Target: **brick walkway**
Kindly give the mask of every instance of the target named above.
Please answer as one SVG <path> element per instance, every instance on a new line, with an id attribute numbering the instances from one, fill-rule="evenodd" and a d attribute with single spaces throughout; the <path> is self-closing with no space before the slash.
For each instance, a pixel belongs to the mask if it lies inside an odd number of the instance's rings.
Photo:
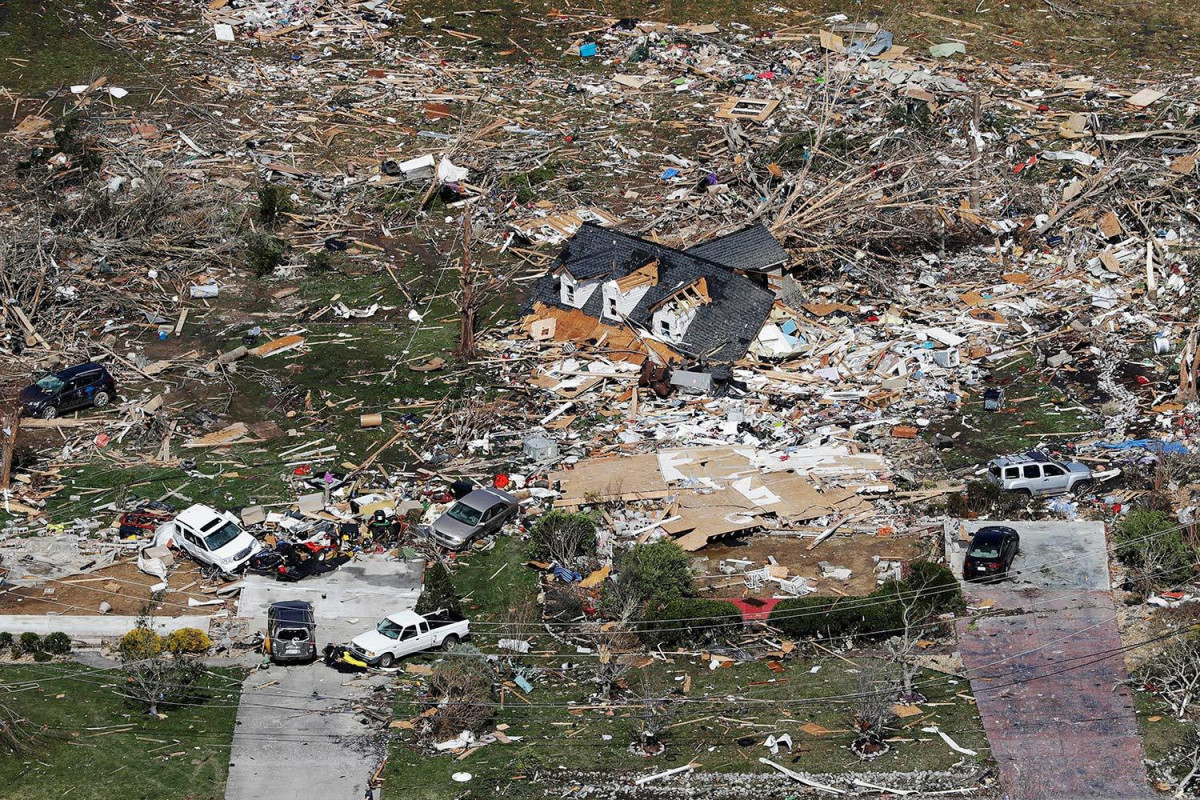
<path id="1" fill-rule="evenodd" d="M 998 763 L 1005 795 L 1013 800 L 1076 798 L 1151 798 L 1143 762 L 1144 757 L 1130 692 L 1122 682 L 1127 678 L 1111 594 L 1107 591 L 1084 593 L 1041 591 L 1032 612 L 1016 616 L 983 618 L 971 626 L 964 621 L 958 623 L 960 647 L 993 754 Z M 1112 650 L 1110 656 L 1091 655 Z"/>

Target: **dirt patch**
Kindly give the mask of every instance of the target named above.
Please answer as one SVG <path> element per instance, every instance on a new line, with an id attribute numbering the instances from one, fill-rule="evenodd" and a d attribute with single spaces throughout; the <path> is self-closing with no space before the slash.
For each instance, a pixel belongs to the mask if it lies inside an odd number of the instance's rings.
<path id="1" fill-rule="evenodd" d="M 135 561 L 123 561 L 90 573 L 49 580 L 38 586 L 12 587 L 0 593 L 0 614 L 37 615 L 99 615 L 100 602 L 108 602 L 112 607 L 111 615 L 138 616 L 151 598 L 150 587 L 159 581 L 139 571 Z M 215 599 L 199 590 L 206 584 L 197 566 L 190 562 L 179 563 L 169 576 L 170 590 L 164 595 L 159 613 L 170 615 L 208 615 L 221 610 L 221 606 L 192 607 L 188 605 L 189 597 L 201 602 Z"/>
<path id="2" fill-rule="evenodd" d="M 701 554 L 704 560 L 704 577 L 699 581 L 700 585 L 712 589 L 716 595 L 728 596 L 747 594 L 740 576 L 726 576 L 717 569 L 722 559 L 745 559 L 755 562 L 750 568 L 760 568 L 770 563 L 767 556 L 773 556 L 779 564 L 788 567 L 790 577 L 800 576 L 810 579 L 817 588 L 816 594 L 828 596 L 869 594 L 877 588 L 874 556 L 886 560 L 897 560 L 907 563 L 929 555 L 931 548 L 929 540 L 917 537 L 873 536 L 833 537 L 809 552 L 806 548 L 812 540 L 758 535 L 745 540 L 743 545 L 709 545 Z M 821 561 L 852 570 L 848 581 L 834 581 L 821 577 Z"/>

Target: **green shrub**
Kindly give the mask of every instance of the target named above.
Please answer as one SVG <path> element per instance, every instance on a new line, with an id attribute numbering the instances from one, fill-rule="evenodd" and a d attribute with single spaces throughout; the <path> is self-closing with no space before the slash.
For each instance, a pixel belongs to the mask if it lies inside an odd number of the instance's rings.
<path id="1" fill-rule="evenodd" d="M 441 563 L 435 561 L 426 567 L 424 575 L 424 585 L 414 610 L 419 614 L 429 614 L 443 608 L 456 617 L 461 615 L 460 603 L 449 572 Z"/>
<path id="2" fill-rule="evenodd" d="M 201 629 L 185 627 L 171 632 L 166 638 L 164 644 L 166 650 L 177 655 L 181 653 L 194 654 L 203 654 L 208 652 L 212 645 L 211 638 Z"/>
<path id="3" fill-rule="evenodd" d="M 617 580 L 622 591 L 637 599 L 641 605 L 647 609 L 647 614 L 652 615 L 665 604 L 682 597 L 694 597 L 695 593 L 689 555 L 672 541 L 664 539 L 652 543 L 635 545 L 621 560 Z"/>
<path id="4" fill-rule="evenodd" d="M 924 624 L 937 615 L 960 611 L 965 607 L 958 581 L 947 567 L 929 562 L 918 561 L 911 563 L 909 577 L 900 582 L 889 581 L 866 597 L 822 598 L 808 597 L 785 600 L 777 604 L 769 617 L 769 623 L 792 638 L 857 636 L 867 638 L 886 638 L 904 631 L 904 605 L 909 604 L 909 623 Z"/>
<path id="5" fill-rule="evenodd" d="M 915 561 L 909 565 L 909 575 L 904 582 L 905 590 L 914 594 L 927 612 L 932 614 L 957 613 L 965 610 L 965 602 L 963 598 L 959 581 L 948 567 L 928 561 Z"/>
<path id="6" fill-rule="evenodd" d="M 693 598 L 680 598 L 666 603 L 651 616 L 637 626 L 639 632 L 648 642 L 674 645 L 685 643 L 701 644 L 706 642 L 721 641 L 737 633 L 742 628 L 742 615 L 740 609 L 732 603 L 724 600 Z"/>
<path id="7" fill-rule="evenodd" d="M 47 662 L 53 659 L 53 655 L 47 652 L 41 650 L 33 651 L 33 660 L 40 663 Z"/>
<path id="8" fill-rule="evenodd" d="M 281 185 L 265 184 L 259 188 L 257 193 L 259 204 L 258 214 L 261 221 L 267 225 L 275 225 L 282 214 L 293 210 L 293 205 L 290 195 L 289 187 Z"/>
<path id="9" fill-rule="evenodd" d="M 19 639 L 21 652 L 28 654 L 36 652 L 41 649 L 41 640 L 38 634 L 33 632 L 26 632 L 21 634 Z"/>
<path id="10" fill-rule="evenodd" d="M 0 632 L 0 648 L 11 647 L 15 641 L 12 633 L 6 631 L 4 632 Z"/>
<path id="11" fill-rule="evenodd" d="M 69 636 L 63 632 L 54 632 L 46 636 L 42 643 L 42 648 L 48 653 L 54 655 L 64 655 L 71 652 L 72 646 L 71 640 Z"/>
<path id="12" fill-rule="evenodd" d="M 530 551 L 531 559 L 542 561 L 552 560 L 566 566 L 573 562 L 578 556 L 595 554 L 597 545 L 596 520 L 590 513 L 573 513 L 555 510 L 548 513 L 539 518 L 531 530 Z"/>
<path id="13" fill-rule="evenodd" d="M 1115 550 L 1118 557 L 1129 570 L 1135 590 L 1141 593 L 1149 593 L 1161 587 L 1172 587 L 1188 582 L 1192 577 L 1197 555 L 1195 550 L 1186 540 L 1184 532 L 1170 515 L 1162 511 L 1138 510 L 1129 513 L 1118 525 L 1115 538 Z"/>
<path id="14" fill-rule="evenodd" d="M 989 480 L 973 480 L 966 483 L 966 507 L 968 512 L 1003 519 L 1022 516 L 1027 509 L 1029 498 L 1019 493 L 1006 491 L 997 483 Z"/>
<path id="15" fill-rule="evenodd" d="M 256 232 L 245 236 L 243 240 L 243 253 L 247 265 L 256 276 L 263 277 L 270 275 L 285 259 L 289 245 L 285 240 L 271 234 Z"/>
<path id="16" fill-rule="evenodd" d="M 320 273 L 325 273 L 333 271 L 336 265 L 333 255 L 326 249 L 322 249 L 313 252 L 309 252 L 305 257 L 307 267 L 310 271 Z"/>

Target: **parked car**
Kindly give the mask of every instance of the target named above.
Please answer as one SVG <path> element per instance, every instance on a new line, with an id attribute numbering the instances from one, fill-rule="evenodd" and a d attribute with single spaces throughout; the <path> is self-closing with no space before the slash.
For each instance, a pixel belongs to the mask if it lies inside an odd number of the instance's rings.
<path id="1" fill-rule="evenodd" d="M 61 413 L 89 407 L 106 407 L 116 396 L 115 381 L 103 365 L 94 363 L 85 363 L 54 373 L 47 373 L 21 391 L 19 397 L 24 413 L 46 419 L 57 418 Z"/>
<path id="2" fill-rule="evenodd" d="M 311 662 L 317 658 L 318 652 L 315 634 L 316 627 L 313 607 L 310 603 L 303 601 L 279 601 L 272 604 L 268 607 L 266 636 L 264 642 L 264 652 L 270 656 L 272 662 L 279 664 L 291 662 Z"/>
<path id="3" fill-rule="evenodd" d="M 999 526 L 987 526 L 977 530 L 968 547 L 963 566 L 963 576 L 966 581 L 983 578 L 992 579 L 1001 579 L 1007 577 L 1015 556 L 1019 553 L 1020 541 L 1018 532 L 1011 527 Z"/>
<path id="4" fill-rule="evenodd" d="M 380 622 L 374 630 L 361 634 L 352 640 L 349 651 L 352 656 L 370 665 L 385 668 L 391 667 L 398 659 L 411 654 L 439 647 L 450 647 L 469 636 L 469 624 L 467 620 L 443 611 L 424 616 L 408 610 L 391 614 Z"/>
<path id="5" fill-rule="evenodd" d="M 510 494 L 496 488 L 480 488 L 472 491 L 453 504 L 432 526 L 431 537 L 436 544 L 450 550 L 459 550 L 466 546 L 475 538 L 493 533 L 499 530 L 509 521 L 516 518 L 518 511 L 518 500 Z"/>
<path id="6" fill-rule="evenodd" d="M 1092 485 L 1094 477 L 1091 469 L 1083 463 L 1059 461 L 1040 451 L 1033 450 L 1022 454 L 1016 454 L 994 459 L 988 465 L 987 474 L 991 480 L 999 484 L 1004 490 L 1022 493 L 1032 496 L 1056 495 L 1070 492 L 1081 493 Z"/>
<path id="7" fill-rule="evenodd" d="M 225 511 L 219 511 L 202 504 L 196 504 L 184 510 L 171 521 L 161 525 L 156 533 L 155 544 L 171 544 L 190 555 L 202 564 L 218 568 L 224 574 L 232 574 L 243 567 L 256 554 L 262 550 L 261 543 L 241 528 L 236 517 Z"/>

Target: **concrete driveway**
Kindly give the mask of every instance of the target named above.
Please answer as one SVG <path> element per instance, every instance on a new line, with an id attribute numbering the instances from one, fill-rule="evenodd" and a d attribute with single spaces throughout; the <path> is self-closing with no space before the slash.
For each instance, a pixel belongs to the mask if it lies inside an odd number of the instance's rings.
<path id="1" fill-rule="evenodd" d="M 1021 548 L 1007 580 L 994 583 L 962 583 L 968 601 L 1017 614 L 983 616 L 958 622 L 959 645 L 993 755 L 999 764 L 1005 796 L 1014 800 L 1051 800 L 1057 798 L 1141 798 L 1150 796 L 1132 699 L 1128 689 L 1121 639 L 1111 594 L 1103 524 L 1091 522 L 974 522 L 964 525 L 969 533 L 989 524 L 1007 525 L 1020 533 Z M 967 542 L 960 537 L 957 523 L 947 527 L 947 557 L 959 578 Z"/>
<path id="2" fill-rule="evenodd" d="M 355 701 L 367 698 L 373 685 L 387 680 L 386 676 L 348 676 L 317 662 L 311 665 L 276 667 L 250 675 L 244 683 L 238 710 L 225 800 L 260 800 L 264 798 L 321 798 L 325 800 L 363 800 L 370 777 L 382 758 L 368 740 L 369 727 L 361 723 L 361 715 L 350 708 Z"/>
<path id="3" fill-rule="evenodd" d="M 363 800 L 369 777 L 384 754 L 373 752 L 361 715 L 350 710 L 350 705 L 367 697 L 373 685 L 386 681 L 386 676 L 349 676 L 318 663 L 300 666 L 276 666 L 252 675 L 244 681 L 231 755 L 226 800 L 259 800 L 263 798 L 311 797 L 332 800 Z M 304 600 L 314 604 L 318 645 L 348 642 L 353 636 L 373 627 L 383 615 L 413 607 L 422 587 L 423 561 L 402 562 L 382 556 L 361 556 L 336 571 L 294 583 L 283 583 L 259 576 L 247 576 L 239 602 L 238 616 L 265 630 L 266 612 L 271 603 L 282 600 Z"/>
<path id="4" fill-rule="evenodd" d="M 967 585 L 968 592 L 984 598 L 999 593 L 1032 589 L 1075 591 L 1085 590 L 1109 591 L 1109 574 L 1104 524 L 1099 522 L 1012 522 L 972 521 L 949 524 L 946 529 L 946 550 L 951 569 L 961 578 L 967 542 L 960 534 L 963 529 L 972 535 L 981 528 L 991 525 L 1003 525 L 1015 529 L 1020 537 L 1020 550 L 1013 563 L 1009 579 L 993 584 L 972 583 Z"/>
<path id="5" fill-rule="evenodd" d="M 295 583 L 278 582 L 269 577 L 248 575 L 239 599 L 237 617 L 249 619 L 252 625 L 265 629 L 267 609 L 274 602 L 285 600 L 303 600 L 313 604 L 317 623 L 318 642 L 322 645 L 329 642 L 344 643 L 354 636 L 374 626 L 377 621 L 392 612 L 412 608 L 422 588 L 424 561 L 402 561 L 379 555 L 360 555 L 334 572 L 308 578 Z"/>

